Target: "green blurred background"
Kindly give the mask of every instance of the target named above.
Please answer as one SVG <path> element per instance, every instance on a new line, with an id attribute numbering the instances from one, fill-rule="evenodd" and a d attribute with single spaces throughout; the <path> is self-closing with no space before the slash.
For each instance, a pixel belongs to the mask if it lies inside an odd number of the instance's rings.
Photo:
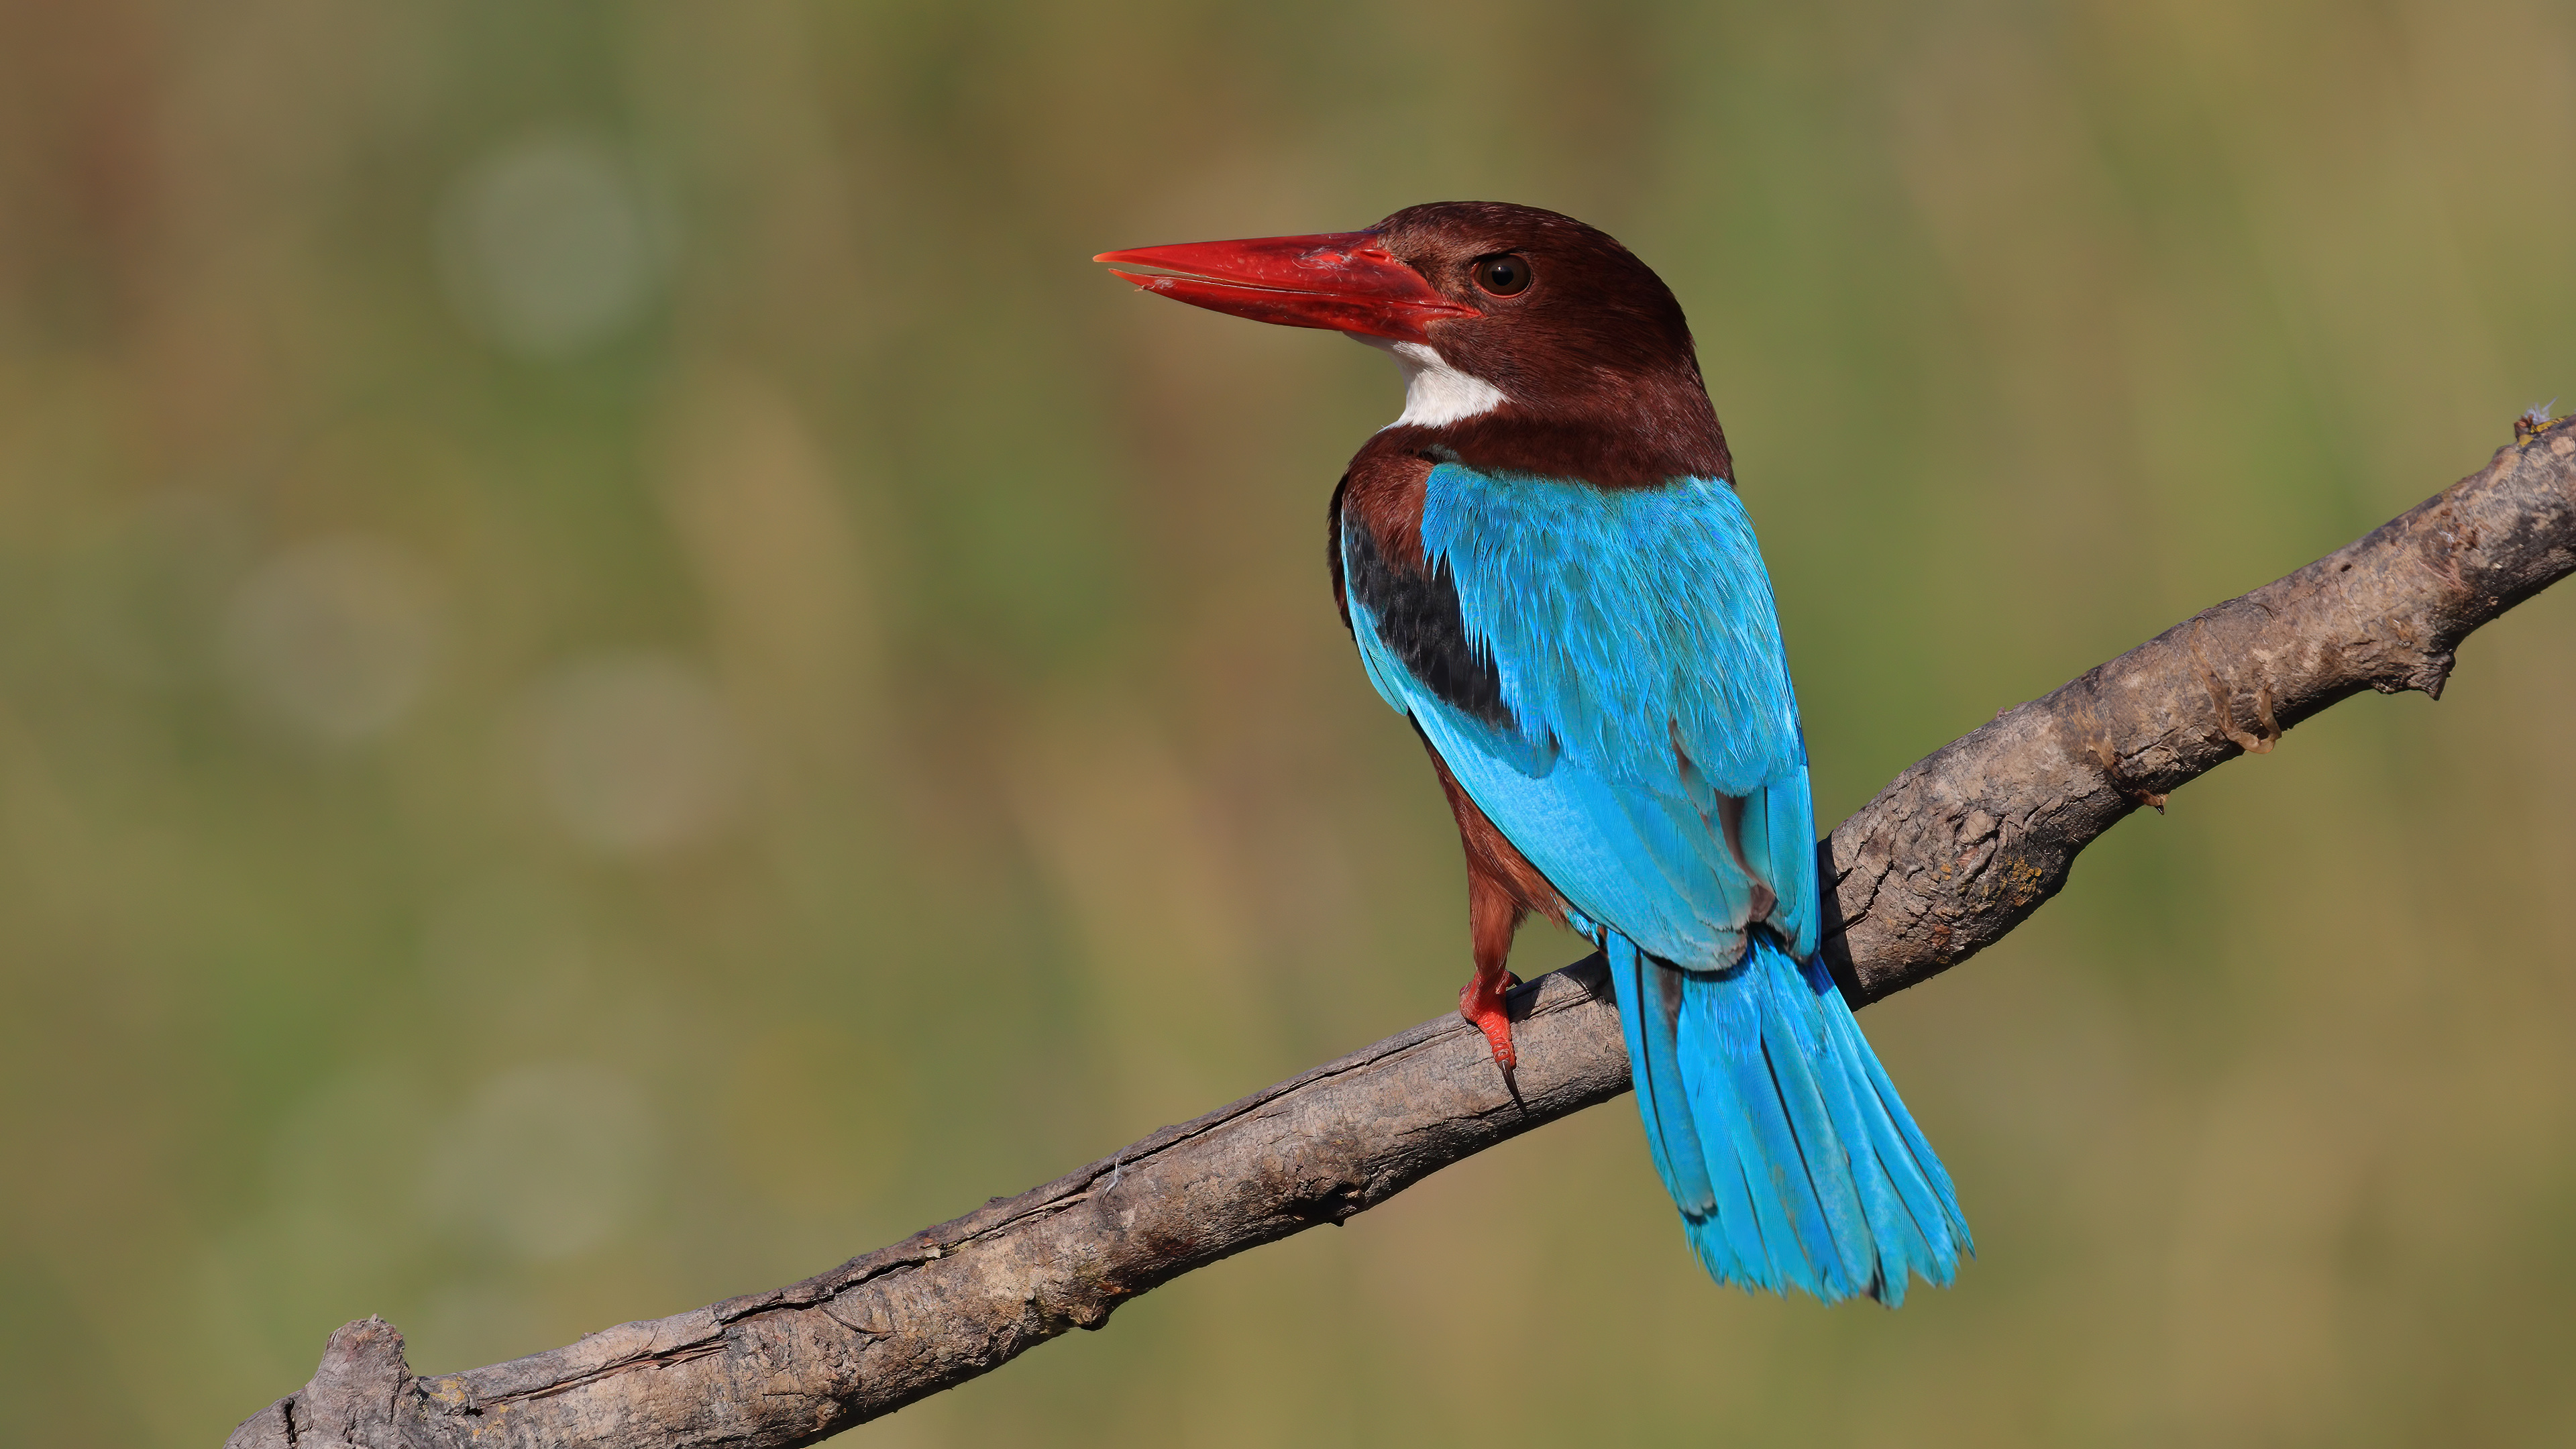
<path id="1" fill-rule="evenodd" d="M 1457 846 L 1416 744 L 1367 689 L 1325 594 L 1320 519 L 1341 461 L 1398 407 L 1393 371 L 1349 343 L 1143 300 L 1084 260 L 1107 246 L 1352 227 L 1427 198 L 1510 198 L 1574 212 L 1629 241 L 1682 295 L 1776 575 L 1829 824 L 1934 745 L 2186 616 L 2337 546 L 2484 461 L 2520 409 L 2576 389 L 2575 15 L 2528 3 L 1575 5 L 348 4 L 10 0 L 0 15 L 0 1443 L 202 1445 L 309 1374 L 333 1325 L 381 1312 L 427 1373 L 492 1361 L 809 1273 L 1443 1010 L 1467 971 Z M 1690 1264 L 1624 1101 L 1486 1154 L 1359 1220 L 1202 1271 L 991 1377 L 856 1433 L 858 1443 L 1208 1445 L 1706 1441 L 1892 1445 L 2565 1443 L 2576 1436 L 2576 954 L 2568 945 L 2576 592 L 2559 592 L 2476 637 L 2445 702 L 2356 700 L 2095 846 L 2064 897 L 1994 952 L 1864 1019 L 1958 1182 L 1984 1256 L 1895 1315 L 1718 1291 Z M 1524 970 L 1579 953 L 1533 932 Z"/>

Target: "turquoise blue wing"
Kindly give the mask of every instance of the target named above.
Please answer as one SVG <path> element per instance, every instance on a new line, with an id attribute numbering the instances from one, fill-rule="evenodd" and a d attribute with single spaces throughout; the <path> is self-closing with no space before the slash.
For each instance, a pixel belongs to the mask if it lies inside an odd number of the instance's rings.
<path id="1" fill-rule="evenodd" d="M 1740 957 L 1746 927 L 1765 920 L 1801 955 L 1813 951 L 1817 927 L 1812 822 L 1806 760 L 1768 582 L 1749 520 L 1732 488 L 1720 480 L 1686 480 L 1663 489 L 1610 491 L 1544 479 L 1492 477 L 1452 464 L 1431 471 L 1421 527 L 1423 561 L 1459 632 L 1447 647 L 1467 649 L 1495 683 L 1484 695 L 1458 686 L 1458 662 L 1434 659 L 1421 639 L 1445 626 L 1367 579 L 1384 575 L 1363 535 L 1343 535 L 1351 622 L 1372 682 L 1392 706 L 1411 716 L 1484 812 L 1582 914 L 1618 927 L 1651 954 L 1687 967 L 1720 967 Z"/>

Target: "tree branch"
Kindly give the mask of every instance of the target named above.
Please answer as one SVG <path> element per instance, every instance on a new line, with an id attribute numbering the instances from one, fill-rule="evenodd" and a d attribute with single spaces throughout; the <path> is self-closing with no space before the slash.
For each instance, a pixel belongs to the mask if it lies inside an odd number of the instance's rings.
<path id="1" fill-rule="evenodd" d="M 398 1332 L 375 1317 L 335 1331 L 313 1381 L 240 1425 L 232 1449 L 302 1446 L 803 1445 L 985 1373 L 1070 1328 L 1099 1328 L 1124 1300 L 1234 1253 L 1368 1210 L 1439 1168 L 1629 1089 L 1616 1009 L 1597 956 L 1513 992 L 1522 1065 L 1509 1085 L 1491 1067 L 1481 1035 L 1446 1015 L 1189 1123 L 1167 1128 L 1098 1163 L 787 1287 L 653 1322 L 628 1324 L 525 1359 L 428 1379 L 409 1373 Z M 2360 690 L 2440 692 L 2462 638 L 2576 568 L 2576 419 L 2518 433 L 2487 467 L 2333 555 L 2195 618 L 1970 733 L 1910 767 L 1819 847 L 1833 886 L 1827 951 L 1848 996 L 1863 1005 L 1945 970 L 1999 939 L 2064 885 L 2077 852 L 2124 816 L 2238 754 L 2268 752 L 2287 728 Z"/>

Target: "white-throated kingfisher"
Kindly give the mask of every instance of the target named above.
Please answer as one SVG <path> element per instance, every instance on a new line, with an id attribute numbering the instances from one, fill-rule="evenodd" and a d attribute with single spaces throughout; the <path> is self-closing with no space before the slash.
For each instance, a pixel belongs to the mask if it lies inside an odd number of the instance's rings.
<path id="1" fill-rule="evenodd" d="M 1098 256 L 1143 290 L 1253 320 L 1341 331 L 1390 353 L 1406 378 L 1404 412 L 1361 447 L 1332 496 L 1329 556 L 1336 596 L 1372 684 L 1423 739 L 1464 841 L 1474 973 L 1459 1001 L 1506 1073 L 1517 1063 L 1504 1001 L 1512 937 L 1530 912 L 1558 920 L 1600 945 L 1609 963 L 1649 1147 L 1701 1263 L 1721 1282 L 1899 1303 L 1911 1273 L 1947 1285 L 1971 1242 L 1946 1172 L 1911 1119 L 1818 955 L 1821 909 L 1807 758 L 1769 581 L 1679 303 L 1653 272 L 1610 236 L 1563 215 L 1513 204 L 1441 203 L 1408 208 L 1361 232 L 1146 247 Z"/>

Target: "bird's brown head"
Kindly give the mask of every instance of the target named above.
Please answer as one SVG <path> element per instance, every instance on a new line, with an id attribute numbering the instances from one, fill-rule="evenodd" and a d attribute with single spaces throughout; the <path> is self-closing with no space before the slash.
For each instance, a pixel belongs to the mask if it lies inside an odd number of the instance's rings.
<path id="1" fill-rule="evenodd" d="M 1687 323 L 1672 293 L 1652 270 L 1608 234 L 1555 212 L 1504 203 L 1450 202 L 1411 206 L 1360 232 L 1187 244 L 1104 253 L 1097 260 L 1161 273 L 1119 272 L 1143 290 L 1255 320 L 1342 331 L 1390 351 L 1407 375 L 1407 405 L 1390 438 L 1475 466 L 1588 481 L 1600 486 L 1645 486 L 1684 476 L 1733 478 L 1725 442 L 1702 384 Z"/>

